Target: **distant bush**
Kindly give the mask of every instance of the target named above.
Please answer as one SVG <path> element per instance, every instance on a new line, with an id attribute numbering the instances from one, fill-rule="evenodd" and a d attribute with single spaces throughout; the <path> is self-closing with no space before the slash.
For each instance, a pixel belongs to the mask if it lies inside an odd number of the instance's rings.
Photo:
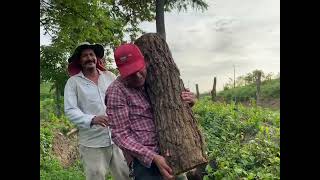
<path id="1" fill-rule="evenodd" d="M 217 97 L 223 98 L 224 99 L 229 102 L 232 100 L 235 101 L 247 101 L 251 99 L 249 98 L 255 98 L 256 96 L 256 86 L 255 84 L 251 84 L 249 85 L 243 86 L 230 89 L 219 92 L 218 91 Z M 262 82 L 261 87 L 261 98 L 269 99 L 276 98 L 280 98 L 280 79 L 273 79 L 275 80 L 270 80 Z"/>

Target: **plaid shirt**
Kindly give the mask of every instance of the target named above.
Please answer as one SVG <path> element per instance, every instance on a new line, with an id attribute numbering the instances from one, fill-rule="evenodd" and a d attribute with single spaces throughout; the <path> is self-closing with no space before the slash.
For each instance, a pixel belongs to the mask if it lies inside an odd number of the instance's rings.
<path id="1" fill-rule="evenodd" d="M 112 133 L 112 140 L 122 149 L 128 164 L 129 165 L 134 157 L 138 159 L 141 163 L 147 167 L 150 167 L 153 160 L 154 155 L 159 153 L 158 143 L 152 111 L 151 107 L 146 94 L 143 88 L 129 88 L 125 86 L 119 77 L 108 87 L 105 99 L 105 103 L 107 107 L 107 114 L 110 121 L 110 126 Z"/>

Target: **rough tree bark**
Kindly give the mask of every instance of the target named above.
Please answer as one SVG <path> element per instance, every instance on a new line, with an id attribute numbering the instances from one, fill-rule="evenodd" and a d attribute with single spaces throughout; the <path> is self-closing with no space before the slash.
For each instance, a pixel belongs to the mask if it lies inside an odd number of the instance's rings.
<path id="1" fill-rule="evenodd" d="M 156 29 L 157 33 L 161 35 L 164 40 L 166 40 L 165 23 L 164 16 L 164 12 L 165 0 L 156 0 Z"/>
<path id="2" fill-rule="evenodd" d="M 173 171 L 175 175 L 182 173 L 194 168 L 199 165 L 207 163 L 207 157 L 205 150 L 204 140 L 190 106 L 181 100 L 181 92 L 185 90 L 184 84 L 180 77 L 180 73 L 173 59 L 168 46 L 164 39 L 157 34 L 153 33 L 148 33 L 137 39 L 135 43 L 140 49 L 144 55 L 147 66 L 146 90 L 150 98 L 151 104 L 153 108 L 153 112 L 157 131 L 159 139 L 160 152 L 166 159 Z M 165 156 L 168 151 L 169 156 Z"/>

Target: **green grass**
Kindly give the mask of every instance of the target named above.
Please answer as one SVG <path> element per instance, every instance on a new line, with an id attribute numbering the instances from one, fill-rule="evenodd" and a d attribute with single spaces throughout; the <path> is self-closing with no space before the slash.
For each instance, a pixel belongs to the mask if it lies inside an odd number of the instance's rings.
<path id="1" fill-rule="evenodd" d="M 55 97 L 54 96 L 52 92 L 50 92 L 50 89 L 52 84 L 50 83 L 41 83 L 40 86 L 40 99 L 51 98 Z"/>

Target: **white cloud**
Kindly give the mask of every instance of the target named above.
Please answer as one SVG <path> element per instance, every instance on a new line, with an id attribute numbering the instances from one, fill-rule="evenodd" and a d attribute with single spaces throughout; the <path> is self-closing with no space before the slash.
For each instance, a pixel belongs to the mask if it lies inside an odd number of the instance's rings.
<path id="1" fill-rule="evenodd" d="M 216 0 L 208 2 L 210 6 L 207 11 L 203 13 L 192 11 L 179 13 L 175 11 L 171 13 L 166 13 L 165 17 L 167 41 L 172 52 L 173 57 L 180 70 L 182 78 L 186 86 L 189 84 L 191 90 L 195 91 L 195 84 L 199 83 L 200 92 L 209 91 L 212 86 L 213 77 L 217 76 L 218 81 L 217 88 L 222 90 L 223 84 L 227 82 L 229 77 L 233 77 L 233 65 L 236 65 L 236 75 L 243 75 L 255 69 L 260 69 L 266 72 L 280 72 L 280 4 L 278 0 Z M 155 32 L 155 22 L 144 23 L 140 26 L 147 32 Z"/>

